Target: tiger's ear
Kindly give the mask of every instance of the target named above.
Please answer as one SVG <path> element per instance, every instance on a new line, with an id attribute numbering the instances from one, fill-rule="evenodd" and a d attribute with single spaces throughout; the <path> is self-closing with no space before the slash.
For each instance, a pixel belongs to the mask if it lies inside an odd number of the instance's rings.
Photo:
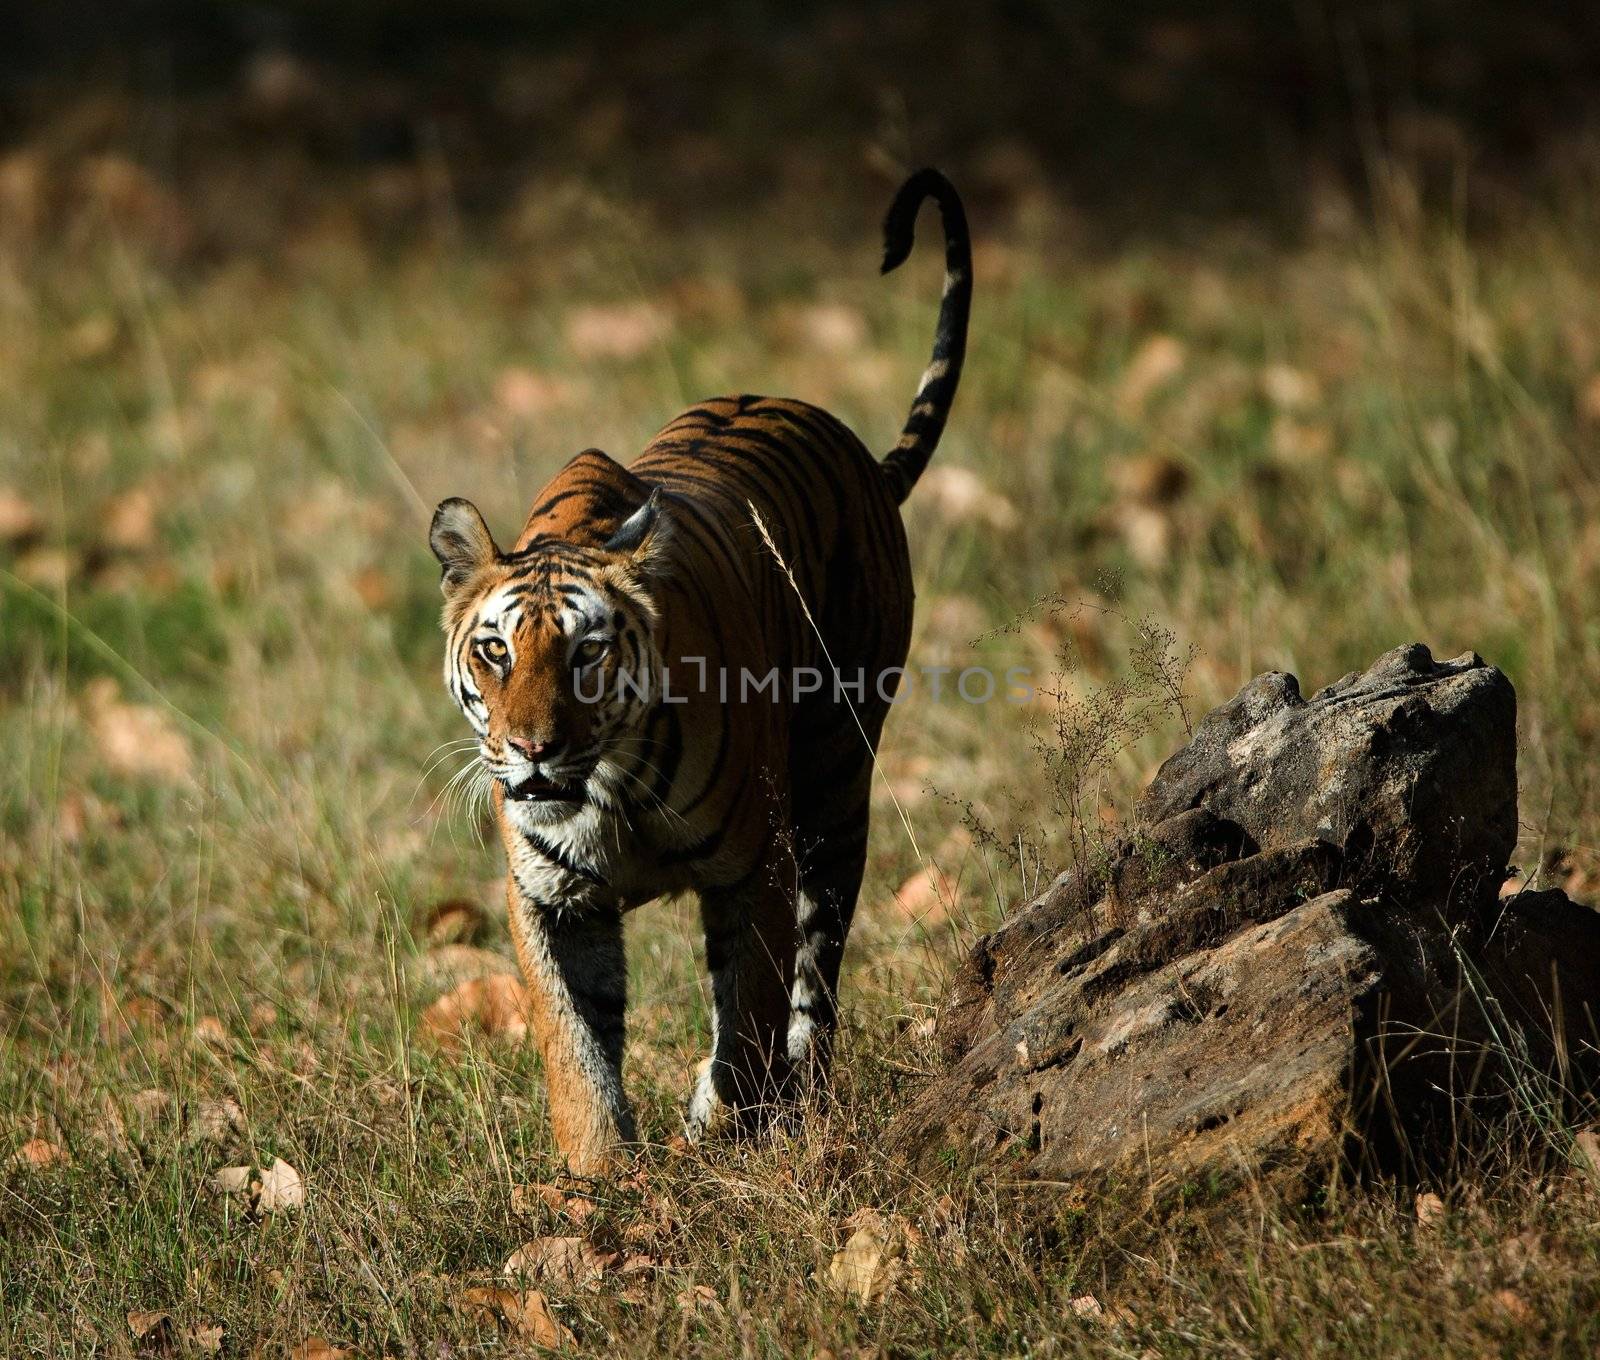
<path id="1" fill-rule="evenodd" d="M 664 512 L 659 490 L 653 488 L 643 504 L 620 524 L 603 546 L 606 552 L 626 556 L 628 566 L 643 579 L 653 579 L 664 573 L 668 547 L 672 534 L 671 518 Z"/>
<path id="2" fill-rule="evenodd" d="M 442 502 L 435 511 L 430 530 L 430 545 L 442 568 L 441 589 L 447 598 L 458 592 L 483 568 L 499 559 L 500 553 L 481 514 L 471 502 L 460 498 L 451 498 Z"/>

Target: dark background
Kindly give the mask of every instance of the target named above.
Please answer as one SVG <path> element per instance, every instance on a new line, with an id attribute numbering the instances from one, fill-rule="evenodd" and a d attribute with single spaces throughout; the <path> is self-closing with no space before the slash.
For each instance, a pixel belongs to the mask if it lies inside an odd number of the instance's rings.
<path id="1" fill-rule="evenodd" d="M 0 58 L 0 143 L 71 158 L 114 147 L 181 188 L 258 166 L 265 223 L 341 188 L 341 177 L 390 165 L 432 164 L 448 175 L 451 210 L 463 223 L 504 206 L 531 174 L 573 171 L 673 208 L 766 200 L 776 191 L 828 195 L 872 173 L 871 195 L 909 163 L 933 159 L 960 173 L 972 196 L 1004 197 L 1044 181 L 1099 233 L 1181 233 L 1227 217 L 1290 232 L 1303 228 L 1307 177 L 1334 179 L 1357 195 L 1370 194 L 1377 158 L 1397 158 L 1427 198 L 1471 212 L 1473 228 L 1492 228 L 1499 199 L 1536 197 L 1590 163 L 1600 80 L 1600 6 L 1580 4 L 1351 3 L 1043 3 L 699 3 L 378 3 L 68 0 L 13 8 Z M 250 228 L 210 217 L 210 245 Z"/>

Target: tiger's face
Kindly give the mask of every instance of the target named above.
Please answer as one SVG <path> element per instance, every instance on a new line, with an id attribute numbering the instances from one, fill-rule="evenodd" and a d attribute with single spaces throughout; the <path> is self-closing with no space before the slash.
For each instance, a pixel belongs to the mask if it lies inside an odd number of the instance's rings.
<path id="1" fill-rule="evenodd" d="M 477 736 L 480 761 L 499 786 L 514 820 L 537 824 L 560 822 L 592 804 L 608 808 L 625 792 L 623 753 L 636 749 L 663 671 L 655 637 L 660 615 L 656 599 L 665 535 L 658 504 L 652 497 L 601 546 L 587 546 L 537 537 L 521 552 L 500 553 L 476 508 L 464 500 L 446 500 L 435 514 L 430 542 L 443 568 L 446 685 Z"/>

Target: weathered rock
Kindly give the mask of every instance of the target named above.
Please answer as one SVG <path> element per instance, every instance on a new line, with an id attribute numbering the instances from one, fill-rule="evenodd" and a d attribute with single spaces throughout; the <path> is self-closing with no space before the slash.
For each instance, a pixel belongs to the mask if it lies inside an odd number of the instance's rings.
<path id="1" fill-rule="evenodd" d="M 1182 810 L 1202 806 L 1240 825 L 1263 848 L 1313 836 L 1341 847 L 1350 877 L 1433 895 L 1439 906 L 1458 906 L 1481 890 L 1497 888 L 1516 843 L 1515 692 L 1505 676 L 1473 653 L 1436 663 L 1426 647 L 1415 643 L 1382 655 L 1365 673 L 1351 673 L 1305 701 L 1294 676 L 1275 672 L 1258 677 L 1200 724 L 1191 743 L 1165 762 L 1141 801 L 1141 815 L 1151 824 Z"/>
<path id="2" fill-rule="evenodd" d="M 1436 665 L 1422 646 L 1395 651 L 1305 702 L 1291 676 L 1262 676 L 1201 724 L 1191 745 L 1168 760 L 1142 800 L 1143 823 L 1094 873 L 1065 874 L 1036 902 L 978 945 L 952 982 L 935 1031 L 947 1070 L 919 1093 L 897 1123 L 896 1142 L 918 1160 L 955 1150 L 994 1173 L 1058 1187 L 1119 1174 L 1163 1187 L 1322 1172 L 1359 1147 L 1382 1157 L 1424 1157 L 1433 1131 L 1473 1100 L 1489 1105 L 1511 1085 L 1554 1075 L 1569 1091 L 1594 1080 L 1600 915 L 1549 892 L 1497 902 L 1493 893 L 1516 840 L 1514 695 L 1504 675 L 1471 656 Z"/>

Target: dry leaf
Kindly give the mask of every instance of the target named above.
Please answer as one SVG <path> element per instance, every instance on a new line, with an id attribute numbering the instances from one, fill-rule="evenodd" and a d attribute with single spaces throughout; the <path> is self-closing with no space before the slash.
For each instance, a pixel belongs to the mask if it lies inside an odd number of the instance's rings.
<path id="1" fill-rule="evenodd" d="M 1000 531 L 1008 531 L 1020 523 L 1020 511 L 1008 498 L 988 486 L 976 472 L 969 468 L 947 463 L 933 465 L 919 481 L 919 501 L 950 523 L 978 522 Z"/>
<path id="2" fill-rule="evenodd" d="M 1186 349 L 1180 341 L 1170 335 L 1158 334 L 1149 338 L 1135 351 L 1119 383 L 1116 398 L 1119 411 L 1126 416 L 1136 415 L 1142 412 L 1148 400 L 1156 391 L 1165 386 L 1181 371 L 1186 361 Z"/>
<path id="3" fill-rule="evenodd" d="M 226 1030 L 221 1020 L 214 1015 L 204 1015 L 197 1020 L 192 1031 L 192 1037 L 196 1042 L 212 1047 L 222 1047 L 227 1045 L 228 1039 Z"/>
<path id="4" fill-rule="evenodd" d="M 531 1240 L 514 1251 L 504 1264 L 503 1273 L 510 1281 L 549 1284 L 568 1291 L 593 1286 L 617 1260 L 615 1254 L 600 1254 L 589 1242 L 578 1236 L 551 1236 Z"/>
<path id="5" fill-rule="evenodd" d="M 289 1351 L 289 1360 L 354 1360 L 358 1353 L 354 1348 L 341 1345 L 331 1342 L 319 1335 L 312 1335 Z"/>
<path id="6" fill-rule="evenodd" d="M 393 605 L 396 595 L 394 583 L 388 574 L 375 565 L 368 565 L 355 572 L 350 581 L 352 589 L 365 608 L 376 613 L 386 611 Z"/>
<path id="7" fill-rule="evenodd" d="M 26 552 L 18 559 L 15 570 L 17 575 L 29 584 L 46 591 L 60 591 L 70 582 L 78 567 L 77 558 L 67 550 L 50 547 L 36 547 Z"/>
<path id="8" fill-rule="evenodd" d="M 204 1354 L 221 1354 L 226 1329 L 220 1324 L 201 1324 L 187 1330 L 186 1339 L 193 1348 Z"/>
<path id="9" fill-rule="evenodd" d="M 146 705 L 128 703 L 121 698 L 115 680 L 101 676 L 90 681 L 84 691 L 90 729 L 94 739 L 97 757 L 109 768 L 122 774 L 163 779 L 172 782 L 184 781 L 191 775 L 192 757 L 187 742 L 164 710 Z"/>
<path id="10" fill-rule="evenodd" d="M 453 989 L 468 981 L 491 976 L 520 977 L 520 968 L 515 960 L 493 950 L 466 944 L 446 944 L 429 950 L 422 958 L 422 981 L 430 988 L 441 991 Z"/>
<path id="11" fill-rule="evenodd" d="M 859 311 L 839 303 L 820 303 L 803 308 L 796 316 L 796 328 L 800 336 L 809 347 L 836 356 L 848 355 L 862 348 L 867 339 L 867 323 Z"/>
<path id="12" fill-rule="evenodd" d="M 543 1294 L 536 1290 L 515 1291 L 496 1287 L 475 1287 L 463 1291 L 456 1302 L 466 1310 L 490 1315 L 511 1334 L 545 1347 L 556 1348 L 569 1344 L 573 1339 L 571 1334 L 553 1315 Z"/>
<path id="13" fill-rule="evenodd" d="M 221 1168 L 210 1177 L 213 1188 L 226 1195 L 240 1194 L 249 1192 L 252 1184 L 252 1168 L 247 1166 Z"/>
<path id="14" fill-rule="evenodd" d="M 1579 1132 L 1576 1136 L 1574 1146 L 1575 1158 L 1581 1168 L 1600 1186 L 1600 1129 L 1590 1128 Z"/>
<path id="15" fill-rule="evenodd" d="M 107 313 L 99 312 L 90 314 L 71 326 L 65 333 L 66 347 L 73 358 L 80 361 L 89 361 L 103 357 L 113 349 L 118 337 L 118 324 L 115 317 Z"/>
<path id="16" fill-rule="evenodd" d="M 1530 1323 L 1534 1317 L 1534 1311 L 1528 1302 L 1514 1290 L 1507 1288 L 1502 1288 L 1490 1295 L 1490 1302 L 1494 1310 L 1508 1320 L 1520 1324 Z"/>
<path id="17" fill-rule="evenodd" d="M 666 319 L 646 302 L 611 306 L 601 305 L 582 306 L 568 312 L 565 327 L 567 344 L 573 355 L 580 360 L 607 359 L 627 360 L 637 358 L 651 348 L 666 332 Z"/>
<path id="18" fill-rule="evenodd" d="M 299 1173 L 294 1167 L 280 1159 L 274 1159 L 271 1165 L 262 1173 L 259 1194 L 259 1206 L 262 1212 L 270 1213 L 296 1209 L 303 1206 L 305 1198 L 304 1183 Z"/>
<path id="19" fill-rule="evenodd" d="M 855 1214 L 848 1222 L 856 1226 L 842 1249 L 835 1254 L 828 1268 L 827 1280 L 834 1289 L 851 1295 L 865 1305 L 880 1300 L 890 1292 L 903 1274 L 904 1239 L 901 1224 L 871 1209 Z"/>
<path id="20" fill-rule="evenodd" d="M 1315 375 L 1282 363 L 1274 363 L 1266 366 L 1261 373 L 1262 390 L 1271 404 L 1282 409 L 1294 410 L 1313 405 L 1321 399 L 1320 385 Z"/>
<path id="21" fill-rule="evenodd" d="M 566 1217 L 574 1223 L 581 1223 L 592 1214 L 597 1204 L 591 1197 L 570 1193 L 553 1184 L 520 1184 L 512 1186 L 510 1200 L 512 1211 L 518 1214 L 531 1214 L 538 1204 Z"/>
<path id="22" fill-rule="evenodd" d="M 525 418 L 538 417 L 575 403 L 577 394 L 572 384 L 565 379 L 545 375 L 526 368 L 512 367 L 501 371 L 494 383 L 494 399 L 497 406 L 510 415 Z"/>
<path id="23" fill-rule="evenodd" d="M 1106 468 L 1106 478 L 1121 498 L 1143 505 L 1154 506 L 1169 505 L 1182 497 L 1189 487 L 1191 476 L 1187 466 L 1173 458 L 1157 454 L 1146 454 L 1118 459 Z"/>
<path id="24" fill-rule="evenodd" d="M 19 492 L 9 487 L 0 487 L 0 544 L 15 545 L 31 540 L 40 532 L 40 519 L 33 507 Z"/>
<path id="25" fill-rule="evenodd" d="M 101 537 L 106 546 L 119 551 L 142 552 L 154 546 L 157 535 L 157 501 L 147 488 L 136 487 L 116 496 L 103 507 L 100 518 Z"/>
<path id="26" fill-rule="evenodd" d="M 464 898 L 453 898 L 434 904 L 429 910 L 425 919 L 424 930 L 429 945 L 435 947 L 456 944 L 473 944 L 483 935 L 488 923 L 483 909 L 474 901 Z"/>
<path id="27" fill-rule="evenodd" d="M 907 919 L 926 925 L 936 925 L 947 919 L 956 900 L 956 885 L 954 880 L 934 863 L 923 869 L 915 872 L 893 893 L 895 905 Z"/>
<path id="28" fill-rule="evenodd" d="M 11 1164 L 36 1170 L 42 1170 L 69 1164 L 72 1159 L 65 1149 L 45 1139 L 35 1138 L 23 1143 L 13 1155 Z"/>
<path id="29" fill-rule="evenodd" d="M 679 1292 L 675 1297 L 675 1303 L 681 1312 L 692 1314 L 703 1308 L 719 1313 L 723 1311 L 723 1306 L 715 1291 L 710 1286 L 696 1284 Z"/>
<path id="30" fill-rule="evenodd" d="M 186 1135 L 189 1141 L 220 1144 L 243 1132 L 245 1123 L 243 1110 L 232 1098 L 198 1100 L 190 1109 Z"/>
<path id="31" fill-rule="evenodd" d="M 1446 1213 L 1446 1207 L 1440 1196 L 1431 1192 L 1423 1192 L 1416 1195 L 1414 1208 L 1418 1226 L 1430 1227 L 1443 1219 Z"/>
<path id="32" fill-rule="evenodd" d="M 469 1033 L 477 1032 L 491 1039 L 519 1041 L 526 1036 L 528 1025 L 528 997 L 526 987 L 518 977 L 505 975 L 477 978 L 463 983 L 431 1004 L 421 1018 L 422 1033 L 446 1050 L 464 1041 Z"/>
<path id="33" fill-rule="evenodd" d="M 1073 1314 L 1081 1319 L 1098 1321 L 1104 1318 L 1104 1309 L 1096 1297 L 1091 1294 L 1087 1294 L 1072 1299 L 1069 1305 Z"/>
<path id="34" fill-rule="evenodd" d="M 168 1312 L 156 1310 L 140 1310 L 127 1313 L 127 1322 L 141 1354 L 164 1356 L 176 1354 L 177 1342 L 172 1316 Z"/>
<path id="35" fill-rule="evenodd" d="M 294 1167 L 280 1159 L 276 1159 L 257 1176 L 255 1167 L 241 1166 L 220 1169 L 210 1178 L 213 1188 L 224 1195 L 240 1197 L 245 1200 L 245 1211 L 250 1214 L 280 1212 L 302 1208 L 305 1198 L 304 1182 Z"/>

